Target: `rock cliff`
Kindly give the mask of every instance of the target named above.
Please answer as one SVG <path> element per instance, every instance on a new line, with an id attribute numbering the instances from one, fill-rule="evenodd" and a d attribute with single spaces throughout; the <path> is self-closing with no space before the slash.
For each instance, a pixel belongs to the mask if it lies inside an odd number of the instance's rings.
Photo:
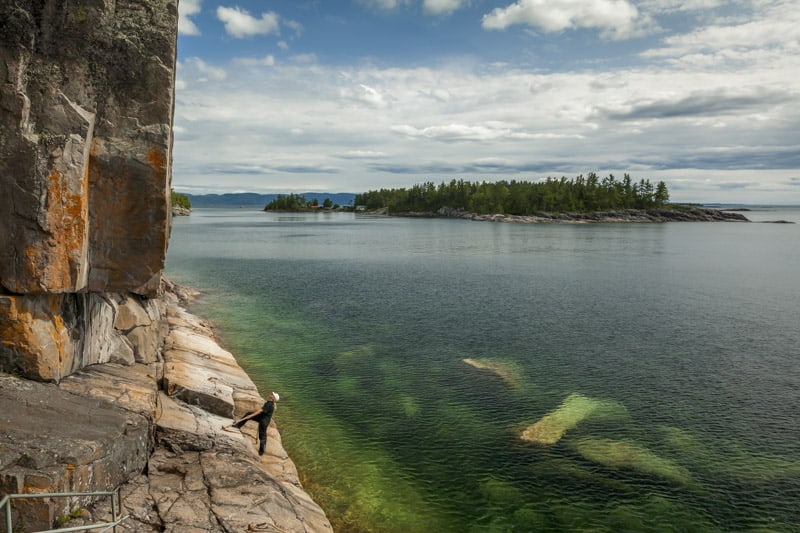
<path id="1" fill-rule="evenodd" d="M 173 291 L 166 291 L 156 307 L 162 309 L 166 335 L 162 355 L 155 360 L 139 360 L 92 365 L 72 373 L 57 384 L 36 382 L 0 373 L 0 493 L 95 491 L 121 487 L 122 512 L 129 516 L 117 530 L 135 532 L 212 532 L 267 531 L 328 532 L 333 530 L 323 510 L 303 491 L 295 465 L 282 447 L 281 438 L 274 423 L 269 427 L 266 454 L 258 457 L 256 425 L 246 425 L 241 432 L 222 429 L 246 412 L 262 406 L 264 401 L 252 381 L 238 365 L 233 355 L 219 346 L 209 325 L 183 309 Z M 65 526 L 72 527 L 111 520 L 109 502 L 77 497 L 54 502 L 35 500 L 14 503 L 14 525 L 28 531 L 47 529 L 78 507 L 83 513 Z M 146 308 L 138 302 L 116 317 L 126 326 L 147 320 Z"/>
<path id="2" fill-rule="evenodd" d="M 0 5 L 0 204 L 0 283 L 8 292 L 25 294 L 91 292 L 132 292 L 153 296 L 158 289 L 169 233 L 169 191 L 177 16 L 177 0 L 91 0 L 80 2 L 45 0 L 14 0 Z"/>
<path id="3" fill-rule="evenodd" d="M 123 531 L 235 531 L 256 530 L 327 531 L 331 528 L 321 509 L 302 491 L 292 462 L 285 453 L 273 427 L 265 461 L 253 453 L 253 434 L 221 431 L 222 425 L 263 401 L 254 385 L 201 321 L 182 310 L 162 279 L 170 228 L 170 181 L 178 0 L 12 0 L 0 2 L 0 497 L 6 493 L 110 490 L 122 486 L 126 511 L 131 515 Z M 15 530 L 47 529 L 76 507 L 83 508 L 86 520 L 106 513 L 93 499 L 19 500 L 14 505 Z"/>

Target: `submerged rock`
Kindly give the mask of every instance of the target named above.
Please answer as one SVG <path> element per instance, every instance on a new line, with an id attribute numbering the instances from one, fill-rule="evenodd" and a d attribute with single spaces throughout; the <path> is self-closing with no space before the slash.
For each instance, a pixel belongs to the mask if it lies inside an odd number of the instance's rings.
<path id="1" fill-rule="evenodd" d="M 686 485 L 692 484 L 693 480 L 688 470 L 675 462 L 664 458 L 641 446 L 630 442 L 613 440 L 605 438 L 582 438 L 571 443 L 577 452 L 590 461 L 612 468 L 630 469 L 649 475 L 654 475 Z"/>
<path id="2" fill-rule="evenodd" d="M 475 368 L 488 371 L 495 374 L 504 380 L 510 387 L 519 387 L 521 383 L 521 370 L 518 364 L 512 361 L 506 361 L 495 359 L 482 359 L 464 358 L 463 362 Z"/>
<path id="3" fill-rule="evenodd" d="M 538 421 L 524 430 L 520 436 L 523 440 L 540 444 L 554 444 L 560 440 L 565 432 L 575 428 L 579 423 L 591 417 L 627 417 L 627 411 L 622 405 L 615 401 L 594 399 L 574 392 L 566 398 L 558 408 L 546 415 Z"/>

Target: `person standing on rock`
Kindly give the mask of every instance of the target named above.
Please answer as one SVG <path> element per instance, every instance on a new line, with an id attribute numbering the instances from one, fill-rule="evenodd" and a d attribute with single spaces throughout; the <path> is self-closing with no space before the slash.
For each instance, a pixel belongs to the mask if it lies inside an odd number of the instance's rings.
<path id="1" fill-rule="evenodd" d="M 263 455 L 266 449 L 267 433 L 267 429 L 274 414 L 279 397 L 278 393 L 272 392 L 268 399 L 260 410 L 253 412 L 248 412 L 238 421 L 231 426 L 239 429 L 250 420 L 254 420 L 258 422 L 259 451 L 259 455 Z"/>

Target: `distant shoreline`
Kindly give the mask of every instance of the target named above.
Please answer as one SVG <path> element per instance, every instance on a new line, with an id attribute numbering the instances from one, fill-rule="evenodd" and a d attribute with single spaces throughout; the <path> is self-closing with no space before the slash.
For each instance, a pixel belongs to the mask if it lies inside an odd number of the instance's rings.
<path id="1" fill-rule="evenodd" d="M 683 206 L 676 209 L 659 208 L 655 209 L 640 209 L 601 211 L 582 213 L 550 213 L 542 212 L 531 215 L 487 214 L 468 213 L 460 209 L 442 208 L 435 212 L 412 212 L 390 213 L 385 210 L 371 211 L 366 214 L 384 214 L 392 216 L 423 218 L 457 218 L 467 220 L 478 221 L 518 223 L 570 223 L 574 224 L 595 223 L 652 223 L 675 222 L 752 222 L 742 214 L 719 209 L 699 206 Z"/>

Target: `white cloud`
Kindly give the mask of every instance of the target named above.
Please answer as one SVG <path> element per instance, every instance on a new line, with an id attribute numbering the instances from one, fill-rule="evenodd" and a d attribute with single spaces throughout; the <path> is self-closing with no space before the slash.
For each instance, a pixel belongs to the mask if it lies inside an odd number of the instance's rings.
<path id="1" fill-rule="evenodd" d="M 306 54 L 299 54 L 295 55 L 290 58 L 294 63 L 303 64 L 311 64 L 316 63 L 317 59 L 316 55 L 312 53 L 308 53 Z"/>
<path id="2" fill-rule="evenodd" d="M 392 10 L 403 5 L 406 5 L 410 3 L 410 0 L 358 0 L 359 3 L 369 8 L 385 10 Z"/>
<path id="3" fill-rule="evenodd" d="M 757 18 L 744 23 L 718 24 L 698 28 L 688 33 L 672 35 L 663 39 L 664 47 L 646 51 L 641 55 L 646 58 L 661 57 L 691 57 L 693 61 L 697 61 L 699 55 L 713 56 L 705 59 L 714 63 L 718 63 L 724 60 L 734 60 L 738 57 L 747 60 L 746 54 L 755 49 L 764 52 L 774 51 L 776 55 L 782 55 L 788 52 L 797 52 L 800 36 L 800 10 L 785 4 L 780 4 L 759 14 Z"/>
<path id="4" fill-rule="evenodd" d="M 360 83 L 358 86 L 341 89 L 340 94 L 341 98 L 347 100 L 367 105 L 373 108 L 378 109 L 386 108 L 388 104 L 382 93 L 374 88 Z"/>
<path id="5" fill-rule="evenodd" d="M 197 36 L 201 35 L 200 30 L 190 18 L 191 17 L 200 13 L 202 0 L 181 0 L 179 3 L 179 15 L 178 28 L 179 34 Z"/>
<path id="6" fill-rule="evenodd" d="M 217 8 L 217 18 L 224 23 L 226 32 L 230 35 L 237 38 L 244 38 L 259 35 L 279 34 L 279 16 L 273 12 L 262 13 L 261 18 L 256 18 L 251 15 L 247 11 L 237 7 L 227 7 L 221 6 Z"/>
<path id="7" fill-rule="evenodd" d="M 504 8 L 497 8 L 483 17 L 482 24 L 485 30 L 502 30 L 517 24 L 532 26 L 549 33 L 559 32 L 570 29 L 588 28 L 601 30 L 603 36 L 611 38 L 626 38 L 639 32 L 645 24 L 649 24 L 649 20 L 641 15 L 635 5 L 626 0 L 520 0 Z"/>
<path id="8" fill-rule="evenodd" d="M 547 133 L 533 133 L 517 130 L 504 124 L 490 122 L 482 125 L 452 124 L 442 125 L 419 128 L 406 124 L 392 126 L 391 131 L 412 138 L 422 138 L 447 142 L 456 142 L 514 140 L 582 138 L 582 135 Z"/>
<path id="9" fill-rule="evenodd" d="M 726 0 L 644 0 L 638 3 L 640 8 L 648 11 L 660 13 L 682 12 L 704 10 L 715 8 L 724 4 Z"/>
<path id="10" fill-rule="evenodd" d="M 385 158 L 387 154 L 383 152 L 364 150 L 349 150 L 349 151 L 339 154 L 335 156 L 343 159 L 380 159 Z"/>
<path id="11" fill-rule="evenodd" d="M 230 68 L 193 58 L 181 61 L 175 116 L 176 133 L 174 176 L 176 187 L 235 184 L 242 189 L 284 192 L 322 183 L 324 189 L 359 191 L 462 176 L 467 179 L 535 179 L 549 175 L 576 175 L 590 170 L 667 181 L 675 200 L 734 200 L 745 190 L 702 184 L 707 179 L 724 183 L 759 181 L 784 184 L 783 198 L 800 204 L 800 187 L 788 185 L 800 166 L 796 141 L 800 122 L 800 53 L 776 56 L 764 63 L 762 53 L 776 54 L 771 43 L 762 50 L 755 41 L 736 68 L 718 68 L 701 62 L 676 66 L 664 61 L 614 69 L 547 72 L 510 65 L 477 65 L 466 62 L 411 68 L 320 64 L 312 55 L 308 62 L 278 61 L 269 68 Z M 757 198 L 751 188 L 746 199 Z M 759 201 L 769 200 L 765 191 Z"/>
<path id="12" fill-rule="evenodd" d="M 184 76 L 187 70 L 195 82 L 220 81 L 224 80 L 227 76 L 225 69 L 211 65 L 197 57 L 190 57 L 178 65 L 178 73 L 180 77 L 180 81 L 185 84 Z"/>
<path id="13" fill-rule="evenodd" d="M 282 19 L 281 24 L 295 32 L 296 35 L 300 35 L 303 31 L 303 25 L 297 21 L 286 19 Z"/>
<path id="14" fill-rule="evenodd" d="M 284 41 L 279 41 L 277 44 L 277 45 L 280 49 L 285 51 L 289 49 L 289 44 Z"/>
<path id="15" fill-rule="evenodd" d="M 465 0 L 423 0 L 423 9 L 426 14 L 435 15 L 448 15 L 452 13 L 465 5 L 468 2 Z"/>
<path id="16" fill-rule="evenodd" d="M 262 58 L 237 58 L 233 61 L 238 64 L 246 66 L 266 66 L 270 67 L 275 65 L 275 57 L 271 55 L 267 55 Z"/>

